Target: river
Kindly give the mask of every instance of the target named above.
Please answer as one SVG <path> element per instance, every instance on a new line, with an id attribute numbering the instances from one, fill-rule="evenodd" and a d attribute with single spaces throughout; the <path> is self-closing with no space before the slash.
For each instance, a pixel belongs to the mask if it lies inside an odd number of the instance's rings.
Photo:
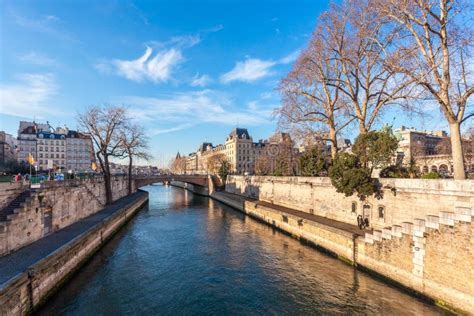
<path id="1" fill-rule="evenodd" d="M 193 194 L 180 188 L 157 185 L 145 187 L 150 194 L 149 205 L 145 207 L 116 235 L 55 295 L 45 304 L 38 314 L 43 315 L 189 315 L 193 314 L 236 315 L 284 314 L 299 315 L 308 314 L 341 315 L 429 315 L 444 314 L 443 310 L 417 299 L 394 287 L 365 274 L 338 260 L 311 248 L 290 237 L 246 216 L 235 210 L 211 199 Z"/>

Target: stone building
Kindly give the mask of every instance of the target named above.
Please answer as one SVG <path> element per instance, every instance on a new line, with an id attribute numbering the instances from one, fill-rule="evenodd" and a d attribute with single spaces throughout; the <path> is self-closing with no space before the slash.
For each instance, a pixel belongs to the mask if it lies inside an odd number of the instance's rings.
<path id="1" fill-rule="evenodd" d="M 38 171 L 46 171 L 52 169 L 60 170 L 64 172 L 68 171 L 75 172 L 82 172 L 91 171 L 91 163 L 95 161 L 91 136 L 63 127 L 53 128 L 48 124 L 44 124 L 33 122 L 21 121 L 19 125 L 17 144 L 18 161 L 28 161 L 28 155 L 31 154 L 35 160 Z"/>
<path id="2" fill-rule="evenodd" d="M 66 163 L 67 169 L 76 172 L 85 172 L 91 170 L 91 163 L 95 161 L 93 146 L 91 137 L 86 134 L 71 130 L 68 130 L 66 136 Z"/>
<path id="3" fill-rule="evenodd" d="M 7 162 L 12 160 L 16 160 L 16 139 L 11 135 L 2 131 L 0 131 L 0 164 L 3 164 Z"/>
<path id="4" fill-rule="evenodd" d="M 205 142 L 200 145 L 197 151 L 192 153 L 185 157 L 185 173 L 190 174 L 202 174 L 215 173 L 215 159 L 218 163 L 223 160 L 227 161 L 230 167 L 229 172 L 233 174 L 254 174 L 256 171 L 256 167 L 259 160 L 263 159 L 267 160 L 274 158 L 275 150 L 282 153 L 283 144 L 287 144 L 288 139 L 291 146 L 291 153 L 294 153 L 295 157 L 298 152 L 297 148 L 293 148 L 294 144 L 288 134 L 282 133 L 274 135 L 273 139 L 262 141 L 254 142 L 246 128 L 234 128 L 226 138 L 224 143 L 214 146 L 210 142 Z"/>
<path id="5" fill-rule="evenodd" d="M 397 160 L 406 166 L 410 164 L 410 160 L 413 158 L 421 173 L 436 172 L 451 176 L 453 172 L 453 164 L 451 152 L 450 138 L 446 131 L 419 131 L 414 128 L 403 127 L 394 130 L 394 134 L 399 140 L 399 146 L 397 150 Z M 468 172 L 474 172 L 473 148 L 474 144 L 474 140 L 472 137 L 462 139 L 466 170 Z"/>

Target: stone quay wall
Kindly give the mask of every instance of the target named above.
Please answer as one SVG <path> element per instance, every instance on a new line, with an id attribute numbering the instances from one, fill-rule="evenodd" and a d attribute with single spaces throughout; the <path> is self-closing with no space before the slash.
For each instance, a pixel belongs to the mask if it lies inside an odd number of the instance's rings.
<path id="1" fill-rule="evenodd" d="M 16 182 L 0 183 L 0 209 L 6 206 L 17 196 L 25 190 L 28 186 L 29 185 L 27 185 L 20 181 L 21 182 Z"/>
<path id="2" fill-rule="evenodd" d="M 39 306 L 53 293 L 58 289 L 60 285 L 92 255 L 121 227 L 148 201 L 148 194 L 142 194 L 130 204 L 117 211 L 106 219 L 75 238 L 51 254 L 32 266 L 25 272 L 19 275 L 5 284 L 0 288 L 0 315 L 22 315 L 31 313 Z"/>
<path id="3" fill-rule="evenodd" d="M 28 199 L 12 214 L 8 216 L 8 220 L 0 223 L 0 256 L 7 254 L 31 243 L 49 234 L 74 223 L 83 218 L 100 211 L 105 206 L 105 189 L 103 181 L 77 180 L 68 180 L 70 181 L 46 182 L 42 183 L 40 188 L 36 189 Z M 117 178 L 112 181 L 112 189 L 114 201 L 128 194 L 127 183 L 127 179 L 123 178 Z M 133 193 L 137 189 L 133 187 Z"/>
<path id="4" fill-rule="evenodd" d="M 364 215 L 369 218 L 370 226 L 376 229 L 382 229 L 388 226 L 400 225 L 404 222 L 412 222 L 418 218 L 424 219 L 429 215 L 437 215 L 441 212 L 455 213 L 455 210 L 469 212 L 474 205 L 474 180 L 451 180 L 443 179 L 439 180 L 405 179 L 380 179 L 383 194 L 383 198 L 379 199 L 372 197 L 362 203 L 356 196 L 346 197 L 342 193 L 337 193 L 329 178 L 317 177 L 305 177 L 227 176 L 226 191 L 230 193 L 238 194 L 295 209 L 305 212 L 352 224 L 357 224 L 357 215 Z"/>
<path id="5" fill-rule="evenodd" d="M 204 187 L 197 185 L 196 185 L 189 183 L 178 181 L 172 181 L 169 183 L 173 186 L 177 187 L 182 188 L 196 194 L 205 196 L 209 196 L 209 189 L 208 187 Z"/>
<path id="6" fill-rule="evenodd" d="M 437 304 L 458 311 L 474 314 L 474 206 L 473 181 L 381 179 L 384 189 L 384 198 L 380 200 L 369 200 L 369 203 L 384 203 L 386 217 L 384 222 L 371 221 L 375 229 L 366 232 L 364 236 L 351 233 L 319 223 L 310 222 L 267 206 L 259 205 L 258 200 L 248 200 L 241 204 L 229 201 L 229 197 L 215 192 L 212 197 L 237 208 L 249 215 L 287 232 L 297 238 L 306 240 L 361 268 L 371 271 L 402 286 L 433 300 Z M 227 181 L 226 191 L 311 213 L 354 224 L 356 216 L 364 210 L 357 207 L 355 215 L 345 210 L 355 199 L 345 197 L 335 191 L 327 180 L 322 178 L 256 177 L 230 176 Z"/>

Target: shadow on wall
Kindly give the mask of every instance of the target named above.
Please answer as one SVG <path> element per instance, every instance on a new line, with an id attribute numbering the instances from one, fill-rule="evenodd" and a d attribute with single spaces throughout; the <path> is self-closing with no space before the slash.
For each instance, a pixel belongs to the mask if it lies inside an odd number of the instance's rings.
<path id="1" fill-rule="evenodd" d="M 250 185 L 246 185 L 244 195 L 253 199 L 257 199 L 258 200 L 260 196 L 260 190 L 258 186 L 253 185 L 249 184 Z"/>

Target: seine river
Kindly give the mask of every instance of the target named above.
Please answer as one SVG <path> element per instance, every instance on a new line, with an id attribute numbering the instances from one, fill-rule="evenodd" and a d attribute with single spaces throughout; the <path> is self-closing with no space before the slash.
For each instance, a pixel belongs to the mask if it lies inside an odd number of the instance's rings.
<path id="1" fill-rule="evenodd" d="M 149 206 L 144 208 L 50 300 L 39 313 L 45 315 L 194 315 L 198 314 L 229 315 L 289 314 L 294 315 L 316 314 L 333 315 L 430 315 L 443 314 L 442 310 L 417 299 L 364 273 L 359 272 L 342 262 L 319 252 L 297 241 L 222 204 L 205 197 L 195 195 L 182 189 L 158 185 L 145 187 L 150 193 Z"/>

